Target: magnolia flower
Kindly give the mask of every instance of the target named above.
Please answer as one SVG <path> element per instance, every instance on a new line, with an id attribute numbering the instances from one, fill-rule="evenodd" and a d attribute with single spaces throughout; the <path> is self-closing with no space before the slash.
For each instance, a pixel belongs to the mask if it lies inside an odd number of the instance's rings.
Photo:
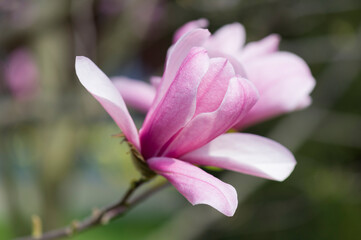
<path id="1" fill-rule="evenodd" d="M 164 176 L 191 204 L 207 204 L 228 216 L 232 216 L 235 212 L 238 203 L 236 190 L 230 185 L 214 177 L 197 166 L 214 166 L 260 177 L 281 181 L 288 177 L 293 170 L 296 163 L 292 154 L 284 147 L 269 139 L 251 134 L 239 133 L 226 133 L 233 125 L 241 120 L 257 101 L 258 93 L 252 82 L 236 74 L 232 64 L 227 59 L 218 57 L 214 58 L 209 56 L 206 49 L 202 47 L 210 35 L 208 31 L 203 29 L 196 29 L 187 33 L 176 42 L 168 56 L 164 74 L 160 82 L 156 79 L 158 91 L 149 109 L 144 123 L 139 133 L 128 111 L 121 94 L 112 81 L 90 60 L 85 57 L 76 57 L 76 72 L 81 83 L 99 102 L 110 115 L 123 132 L 142 168 Z M 138 92 L 140 98 L 143 92 Z"/>
<path id="2" fill-rule="evenodd" d="M 279 35 L 273 34 L 259 41 L 245 44 L 246 37 L 244 27 L 238 23 L 233 23 L 222 27 L 211 36 L 203 45 L 207 50 L 211 57 L 226 57 L 233 65 L 237 73 L 253 82 L 260 94 L 260 99 L 250 111 L 244 119 L 234 125 L 235 128 L 240 129 L 279 115 L 288 112 L 304 108 L 310 105 L 311 99 L 309 95 L 315 85 L 315 81 L 306 63 L 299 57 L 293 53 L 278 51 L 278 47 L 280 40 Z M 128 95 L 125 99 L 129 104 L 138 109 L 142 106 L 141 110 L 145 110 L 144 106 L 151 106 L 150 98 L 138 98 L 138 102 L 134 102 L 130 95 L 136 95 L 138 91 L 148 92 L 147 96 L 156 91 L 155 85 L 151 86 L 143 83 L 144 86 L 134 89 L 135 80 L 130 80 L 122 77 L 118 77 L 113 79 L 121 92 Z M 186 33 L 194 29 L 207 27 L 208 23 L 204 18 L 196 21 L 191 21 L 176 31 L 173 41 L 175 42 Z"/>

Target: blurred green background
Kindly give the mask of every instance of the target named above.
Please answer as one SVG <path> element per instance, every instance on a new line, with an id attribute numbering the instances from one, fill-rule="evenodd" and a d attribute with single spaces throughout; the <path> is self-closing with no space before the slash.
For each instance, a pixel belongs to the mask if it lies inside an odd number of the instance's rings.
<path id="1" fill-rule="evenodd" d="M 361 2 L 357 0 L 221 0 L 180 0 L 176 1 L 146 0 L 60 0 L 0 0 L 0 240 L 31 234 L 31 217 L 34 213 L 42 218 L 44 231 L 68 224 L 74 219 L 81 219 L 89 215 L 92 208 L 106 205 L 119 199 L 129 183 L 137 174 L 130 162 L 126 146 L 110 135 L 121 132 L 103 109 L 79 83 L 75 75 L 74 65 L 75 55 L 84 55 L 94 60 L 109 76 L 123 75 L 148 81 L 150 75 L 161 74 L 167 49 L 170 45 L 173 32 L 185 22 L 203 17 L 209 19 L 211 32 L 227 23 L 241 22 L 247 30 L 247 41 L 259 40 L 272 32 L 282 35 L 281 49 L 296 53 L 307 61 L 318 83 L 312 95 L 314 103 L 310 108 L 274 119 L 247 130 L 277 140 L 292 150 L 298 162 L 294 172 L 283 184 L 227 171 L 214 173 L 237 188 L 240 203 L 236 215 L 230 219 L 207 206 L 192 206 L 174 189 L 170 187 L 158 193 L 120 219 L 102 227 L 95 228 L 72 238 L 78 240 L 107 239 L 156 240 L 213 239 L 360 239 L 361 233 L 361 52 Z M 140 127 L 144 115 L 131 109 L 132 115 Z"/>

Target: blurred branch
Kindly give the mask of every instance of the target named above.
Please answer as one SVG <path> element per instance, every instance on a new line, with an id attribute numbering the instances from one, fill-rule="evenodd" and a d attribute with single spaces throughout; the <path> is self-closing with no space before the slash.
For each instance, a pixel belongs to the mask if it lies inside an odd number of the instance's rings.
<path id="1" fill-rule="evenodd" d="M 80 222 L 74 221 L 68 226 L 66 227 L 50 231 L 43 234 L 39 237 L 25 237 L 15 239 L 17 240 L 44 240 L 55 239 L 72 236 L 74 234 L 85 231 L 93 227 L 106 224 L 110 221 L 124 214 L 132 208 L 163 188 L 168 185 L 167 182 L 163 182 L 146 191 L 135 198 L 131 201 L 128 201 L 133 194 L 140 186 L 149 181 L 149 179 L 141 178 L 131 183 L 131 184 L 127 191 L 122 198 L 118 202 L 103 208 L 103 210 L 94 210 L 91 216 Z"/>

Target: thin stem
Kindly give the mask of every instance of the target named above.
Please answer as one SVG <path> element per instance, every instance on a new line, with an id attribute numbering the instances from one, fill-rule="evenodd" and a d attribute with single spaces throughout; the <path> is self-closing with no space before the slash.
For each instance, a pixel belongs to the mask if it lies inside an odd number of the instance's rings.
<path id="1" fill-rule="evenodd" d="M 163 182 L 141 194 L 132 201 L 128 201 L 134 192 L 142 185 L 150 179 L 141 178 L 131 184 L 127 191 L 124 195 L 119 201 L 100 210 L 94 211 L 92 215 L 84 220 L 80 222 L 73 221 L 73 223 L 66 227 L 50 231 L 43 234 L 39 237 L 25 237 L 14 239 L 17 240 L 46 240 L 55 239 L 72 236 L 74 234 L 85 231 L 93 227 L 100 225 L 105 224 L 114 219 L 122 215 L 138 204 L 165 187 L 167 184 L 167 182 Z"/>

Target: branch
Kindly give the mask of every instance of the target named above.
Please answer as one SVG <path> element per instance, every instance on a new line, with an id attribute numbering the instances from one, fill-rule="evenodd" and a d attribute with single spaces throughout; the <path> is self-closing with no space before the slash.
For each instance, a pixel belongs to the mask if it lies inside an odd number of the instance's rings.
<path id="1" fill-rule="evenodd" d="M 81 222 L 74 221 L 73 223 L 66 227 L 50 231 L 43 234 L 39 237 L 21 237 L 14 240 L 45 240 L 56 239 L 64 237 L 69 237 L 76 233 L 82 232 L 96 226 L 106 224 L 110 221 L 124 214 L 132 208 L 163 188 L 168 185 L 167 182 L 163 182 L 139 195 L 131 201 L 128 201 L 129 199 L 135 191 L 137 189 L 144 183 L 148 181 L 149 179 L 142 178 L 138 180 L 133 182 L 121 200 L 100 210 L 94 211 L 92 215 Z"/>

